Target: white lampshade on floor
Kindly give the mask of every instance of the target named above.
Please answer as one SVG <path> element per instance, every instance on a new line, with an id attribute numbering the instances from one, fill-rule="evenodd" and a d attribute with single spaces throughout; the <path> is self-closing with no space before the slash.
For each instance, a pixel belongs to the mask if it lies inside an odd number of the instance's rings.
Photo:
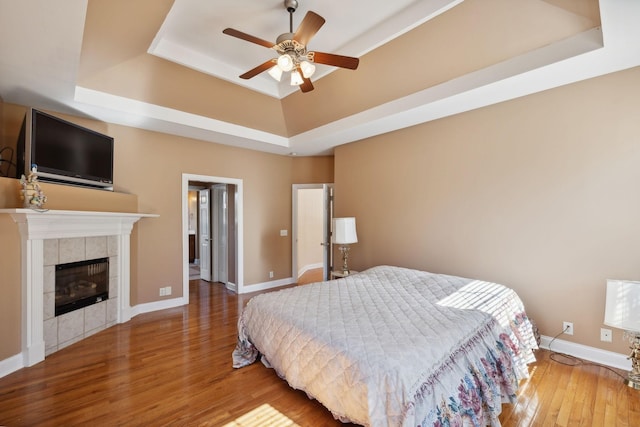
<path id="1" fill-rule="evenodd" d="M 629 357 L 632 363 L 632 368 L 625 382 L 629 387 L 640 390 L 640 282 L 635 281 L 615 280 L 607 280 L 605 312 L 604 324 L 624 330 L 631 343 L 631 353 Z"/>
<path id="2" fill-rule="evenodd" d="M 640 282 L 617 280 L 607 280 L 605 315 L 604 324 L 628 331 L 636 332 L 640 332 Z"/>

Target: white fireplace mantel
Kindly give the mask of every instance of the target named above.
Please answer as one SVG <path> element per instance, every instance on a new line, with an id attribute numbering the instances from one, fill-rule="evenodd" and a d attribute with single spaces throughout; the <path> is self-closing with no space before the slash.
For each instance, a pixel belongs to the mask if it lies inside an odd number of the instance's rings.
<path id="1" fill-rule="evenodd" d="M 145 217 L 159 217 L 154 214 L 53 210 L 40 211 L 29 209 L 0 209 L 0 214 L 9 214 L 18 225 L 21 237 L 22 317 L 22 350 L 24 366 L 31 366 L 45 359 L 45 349 L 43 325 L 44 240 L 51 239 L 102 236 L 118 236 L 118 292 L 117 322 L 122 323 L 131 319 L 130 295 L 130 236 L 134 223 Z"/>

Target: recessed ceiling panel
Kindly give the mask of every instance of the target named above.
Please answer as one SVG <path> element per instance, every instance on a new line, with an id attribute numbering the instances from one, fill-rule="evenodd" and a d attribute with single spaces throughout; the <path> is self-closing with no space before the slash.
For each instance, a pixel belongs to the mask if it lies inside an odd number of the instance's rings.
<path id="1" fill-rule="evenodd" d="M 249 80 L 242 80 L 237 76 L 276 56 L 273 50 L 226 35 L 221 32 L 229 27 L 274 43 L 280 34 L 289 32 L 289 15 L 283 1 L 246 0 L 242 1 L 176 0 L 149 49 L 149 53 L 180 64 L 275 97 L 281 98 L 298 89 L 283 81 L 278 83 L 265 72 Z M 314 11 L 327 21 L 309 43 L 309 49 L 359 57 L 455 5 L 462 0 L 401 0 L 378 2 L 372 9 L 370 0 L 353 0 L 338 2 L 329 2 L 317 0 L 299 0 L 299 5 L 293 16 L 293 28 L 294 32 L 308 11 Z M 314 81 L 333 71 L 333 67 L 318 65 Z"/>

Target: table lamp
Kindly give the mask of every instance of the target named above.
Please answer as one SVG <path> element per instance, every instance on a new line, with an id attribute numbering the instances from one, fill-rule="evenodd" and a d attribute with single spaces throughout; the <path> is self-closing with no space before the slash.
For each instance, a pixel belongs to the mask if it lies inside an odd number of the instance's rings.
<path id="1" fill-rule="evenodd" d="M 349 274 L 349 270 L 347 260 L 348 259 L 349 245 L 357 242 L 356 226 L 354 217 L 346 217 L 342 218 L 333 218 L 333 224 L 332 243 L 341 245 L 339 247 L 342 254 L 343 261 L 342 272 L 345 276 Z"/>

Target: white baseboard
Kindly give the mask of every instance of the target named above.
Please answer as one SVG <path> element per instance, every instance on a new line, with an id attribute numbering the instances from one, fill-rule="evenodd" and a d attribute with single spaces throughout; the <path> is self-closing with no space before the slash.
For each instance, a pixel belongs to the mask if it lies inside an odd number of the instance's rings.
<path id="1" fill-rule="evenodd" d="M 250 285 L 245 285 L 243 288 L 243 293 L 247 293 L 266 290 L 275 288 L 291 284 L 296 282 L 290 277 L 288 278 L 282 279 L 266 282 L 258 283 Z"/>
<path id="2" fill-rule="evenodd" d="M 24 367 L 24 357 L 22 353 L 15 355 L 8 358 L 0 361 L 0 378 L 10 374 Z"/>
<path id="3" fill-rule="evenodd" d="M 319 263 L 318 263 L 306 265 L 300 269 L 298 271 L 298 277 L 300 277 L 309 270 L 320 268 L 323 268 L 324 266 L 325 265 L 321 262 Z"/>
<path id="4" fill-rule="evenodd" d="M 542 335 L 541 340 L 540 347 L 549 350 L 574 356 L 586 360 L 611 367 L 626 370 L 631 370 L 631 361 L 627 359 L 627 355 L 600 349 L 559 339 L 555 339 Z M 551 342 L 551 348 L 548 347 Z"/>
<path id="5" fill-rule="evenodd" d="M 182 297 L 177 298 L 169 299 L 148 303 L 139 304 L 131 308 L 131 313 L 133 317 L 137 315 L 156 311 L 171 308 L 182 306 L 187 304 L 186 300 Z"/>

